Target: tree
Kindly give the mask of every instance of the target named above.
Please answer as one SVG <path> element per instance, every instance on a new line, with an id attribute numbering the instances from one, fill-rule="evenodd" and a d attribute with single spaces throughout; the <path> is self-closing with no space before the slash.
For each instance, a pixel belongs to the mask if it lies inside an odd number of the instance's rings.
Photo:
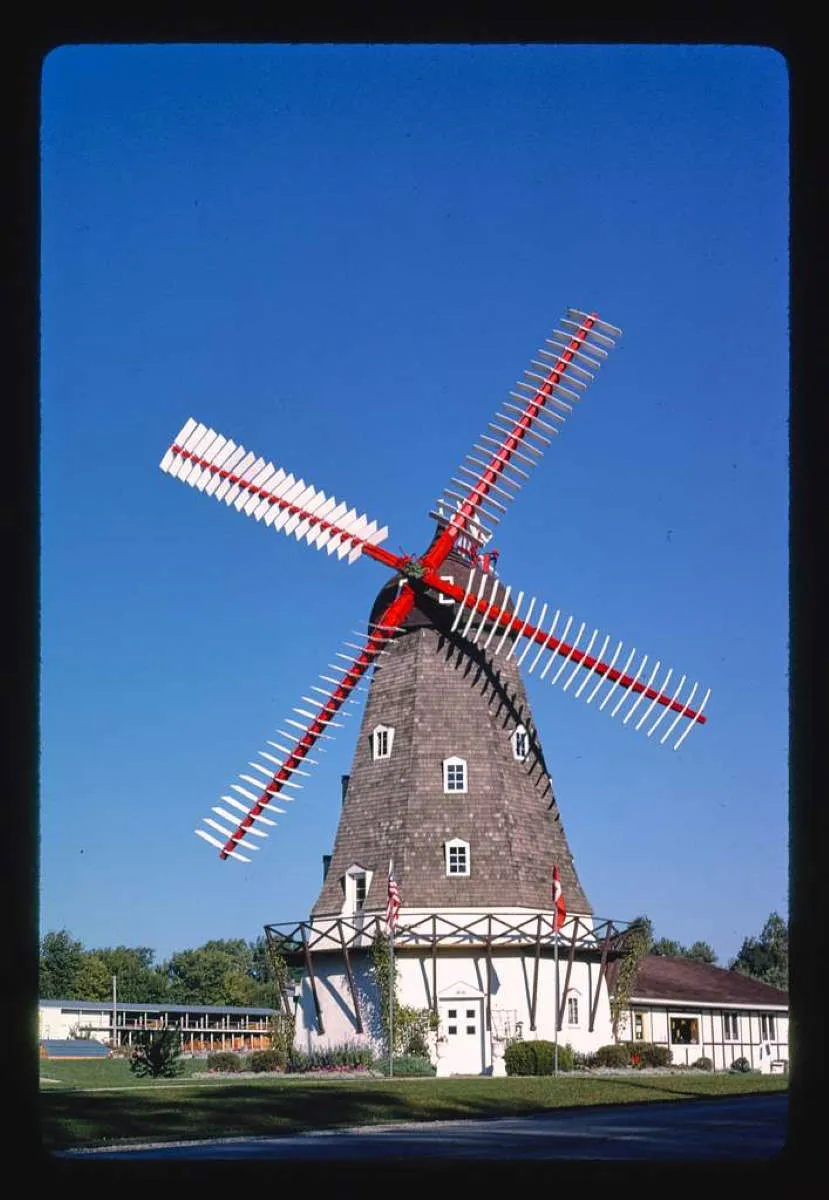
<path id="1" fill-rule="evenodd" d="M 688 948 L 684 950 L 681 956 L 692 960 L 713 965 L 717 963 L 717 955 L 711 946 L 707 942 L 701 941 L 696 941 Z"/>
<path id="2" fill-rule="evenodd" d="M 696 941 L 689 948 L 674 940 L 665 938 L 660 938 L 653 942 L 650 953 L 659 956 L 679 957 L 703 963 L 715 964 L 717 960 L 717 954 L 710 945 L 703 941 Z"/>
<path id="3" fill-rule="evenodd" d="M 76 975 L 75 985 L 77 993 L 77 998 L 94 1001 L 106 1001 L 112 994 L 112 975 L 102 957 L 96 952 L 83 952 L 81 963 Z"/>
<path id="4" fill-rule="evenodd" d="M 736 957 L 730 964 L 730 969 L 783 990 L 788 990 L 789 963 L 788 958 L 788 924 L 775 912 L 771 912 L 758 938 L 749 937 L 745 939 Z"/>
<path id="5" fill-rule="evenodd" d="M 657 956 L 682 957 L 682 946 L 676 941 L 665 938 L 661 938 L 654 941 L 650 949 L 650 953 Z"/>
<path id="6" fill-rule="evenodd" d="M 157 1031 L 143 1030 L 138 1034 L 138 1038 L 130 1056 L 130 1070 L 138 1076 L 163 1077 L 174 1077 L 181 1074 L 184 1068 L 180 1059 L 181 1049 L 181 1035 L 179 1029 L 168 1028 Z"/>
<path id="7" fill-rule="evenodd" d="M 42 939 L 40 949 L 40 996 L 44 999 L 83 999 L 77 989 L 77 981 L 84 957 L 82 945 L 79 941 L 74 940 L 69 932 L 65 929 L 55 932 L 47 932 Z"/>
<path id="8" fill-rule="evenodd" d="M 112 974 L 117 977 L 117 995 L 119 1000 L 125 1003 L 146 1003 L 161 1002 L 167 997 L 168 983 L 164 972 L 153 965 L 154 951 L 148 947 L 128 947 L 121 945 L 116 947 L 100 948 L 93 952 L 105 965 L 110 978 L 110 991 Z"/>
<path id="9" fill-rule="evenodd" d="M 171 1000 L 182 1003 L 248 1006 L 255 1002 L 257 984 L 252 975 L 253 955 L 251 948 L 242 938 L 227 941 L 213 940 L 198 948 L 175 953 L 166 965 Z"/>

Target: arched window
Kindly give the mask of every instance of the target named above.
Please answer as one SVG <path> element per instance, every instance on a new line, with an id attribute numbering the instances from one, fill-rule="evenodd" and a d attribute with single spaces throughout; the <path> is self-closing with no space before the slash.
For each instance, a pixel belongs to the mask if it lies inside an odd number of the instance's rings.
<path id="1" fill-rule="evenodd" d="M 391 756 L 394 735 L 394 728 L 380 724 L 375 727 L 370 736 L 372 752 L 372 758 L 376 760 L 388 758 Z"/>
<path id="2" fill-rule="evenodd" d="M 453 839 L 445 843 L 445 855 L 446 875 L 451 876 L 470 876 L 470 848 L 469 843 L 460 839 Z"/>
<path id="3" fill-rule="evenodd" d="M 525 761 L 529 753 L 529 735 L 526 729 L 523 725 L 518 725 L 511 735 L 511 741 L 514 758 L 519 761 Z"/>
<path id="4" fill-rule="evenodd" d="M 570 988 L 567 993 L 567 1025 L 571 1027 L 577 1027 L 580 1023 L 580 1015 L 579 1008 L 580 994 L 578 990 Z"/>
<path id="5" fill-rule="evenodd" d="M 466 793 L 468 789 L 468 774 L 466 760 L 455 755 L 443 761 L 443 779 L 444 793 Z"/>

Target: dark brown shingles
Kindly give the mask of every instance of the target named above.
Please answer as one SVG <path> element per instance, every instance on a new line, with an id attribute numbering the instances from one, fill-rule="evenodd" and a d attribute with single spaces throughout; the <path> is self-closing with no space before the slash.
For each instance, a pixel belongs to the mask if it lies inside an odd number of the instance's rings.
<path id="1" fill-rule="evenodd" d="M 733 971 L 683 958 L 654 955 L 648 955 L 641 959 L 631 991 L 633 1000 L 671 1000 L 679 1002 L 700 1002 L 745 1005 L 755 1007 L 788 1005 L 788 993 Z M 612 993 L 619 963 L 611 963 L 608 970 L 608 985 Z"/>
<path id="2" fill-rule="evenodd" d="M 357 862 L 374 872 L 365 908 L 376 911 L 385 907 L 387 863 L 393 858 L 404 907 L 501 909 L 512 906 L 544 911 L 551 908 L 551 868 L 558 863 L 569 911 L 592 912 L 576 873 L 537 738 L 525 764 L 513 757 L 510 735 L 519 722 L 533 730 L 532 717 L 515 658 L 488 656 L 450 632 L 453 611 L 422 596 L 406 629 L 380 661 L 373 673 L 329 871 L 313 911 L 315 915 L 340 913 L 343 902 L 342 878 L 348 867 Z M 450 878 L 445 874 L 444 843 L 455 837 L 470 843 L 471 876 Z M 450 796 L 443 793 L 442 761 L 455 754 L 468 761 L 468 793 Z M 371 757 L 369 736 L 378 723 L 395 728 L 392 757 L 376 762 Z M 467 568 L 453 561 L 450 568 L 459 586 L 465 586 Z"/>

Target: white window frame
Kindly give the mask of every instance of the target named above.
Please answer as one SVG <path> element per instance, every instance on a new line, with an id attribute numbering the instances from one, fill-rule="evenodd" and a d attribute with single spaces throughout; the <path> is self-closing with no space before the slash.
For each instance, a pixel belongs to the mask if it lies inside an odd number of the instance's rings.
<path id="1" fill-rule="evenodd" d="M 567 995 L 567 1025 L 571 1028 L 577 1028 L 580 1024 L 579 1003 L 580 995 L 575 989 L 570 989 Z M 575 1019 L 572 1018 L 574 1013 Z"/>
<path id="2" fill-rule="evenodd" d="M 732 1043 L 740 1041 L 740 1028 L 739 1013 L 725 1012 L 722 1014 L 723 1020 L 723 1041 Z"/>
<path id="3" fill-rule="evenodd" d="M 646 1011 L 641 1009 L 637 1009 L 632 1011 L 632 1041 L 637 1041 L 645 1043 L 650 1040 L 650 1014 Z M 637 1018 L 641 1023 L 641 1037 L 637 1037 Z"/>
<path id="4" fill-rule="evenodd" d="M 354 863 L 345 871 L 344 884 L 345 896 L 344 900 L 343 915 L 355 915 L 365 910 L 365 903 L 362 908 L 357 908 L 357 878 L 365 878 L 365 899 L 367 899 L 374 872 L 362 867 L 359 863 Z"/>
<path id="5" fill-rule="evenodd" d="M 776 1033 L 775 1014 L 769 1013 L 761 1013 L 760 1018 L 760 1025 L 761 1041 L 776 1041 Z"/>
<path id="6" fill-rule="evenodd" d="M 442 766 L 444 794 L 456 795 L 468 793 L 468 765 L 466 760 L 458 756 L 452 756 L 442 761 Z M 463 787 L 449 787 L 449 767 L 462 767 L 463 775 L 462 773 Z"/>
<path id="7" fill-rule="evenodd" d="M 471 873 L 471 862 L 470 847 L 469 843 L 460 838 L 456 838 L 446 842 L 444 847 L 445 853 L 445 867 L 446 875 L 453 878 L 460 877 L 468 877 Z M 451 852 L 454 848 L 456 850 L 463 849 L 464 855 L 465 870 L 460 871 L 456 870 L 451 870 Z"/>
<path id="8" fill-rule="evenodd" d="M 513 755 L 516 761 L 523 762 L 529 757 L 529 734 L 525 726 L 519 724 L 510 736 Z M 519 753 L 518 745 L 520 737 L 525 739 L 525 750 L 523 754 Z"/>
<path id="9" fill-rule="evenodd" d="M 372 757 L 373 761 L 378 761 L 385 760 L 391 757 L 395 731 L 394 728 L 379 723 L 372 731 L 371 736 L 371 743 Z M 385 753 L 380 753 L 381 737 L 384 733 L 386 736 L 386 749 Z"/>
<path id="10" fill-rule="evenodd" d="M 452 597 L 446 596 L 441 593 L 438 593 L 438 602 L 442 605 L 454 605 L 455 601 Z M 441 580 L 450 584 L 454 585 L 454 576 L 450 574 L 438 576 Z"/>

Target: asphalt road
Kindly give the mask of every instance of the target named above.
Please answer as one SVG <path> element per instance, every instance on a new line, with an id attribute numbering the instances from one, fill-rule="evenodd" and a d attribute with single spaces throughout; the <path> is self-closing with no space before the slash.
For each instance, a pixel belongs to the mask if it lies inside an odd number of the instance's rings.
<path id="1" fill-rule="evenodd" d="M 426 1159 L 455 1160 L 548 1160 L 553 1159 L 715 1161 L 771 1158 L 782 1151 L 786 1136 L 788 1103 L 786 1094 L 777 1094 L 687 1102 L 681 1101 L 562 1110 L 528 1117 L 379 1126 L 274 1137 L 147 1145 L 116 1149 L 67 1151 L 60 1157 L 107 1159 L 191 1159 L 321 1161 Z"/>

